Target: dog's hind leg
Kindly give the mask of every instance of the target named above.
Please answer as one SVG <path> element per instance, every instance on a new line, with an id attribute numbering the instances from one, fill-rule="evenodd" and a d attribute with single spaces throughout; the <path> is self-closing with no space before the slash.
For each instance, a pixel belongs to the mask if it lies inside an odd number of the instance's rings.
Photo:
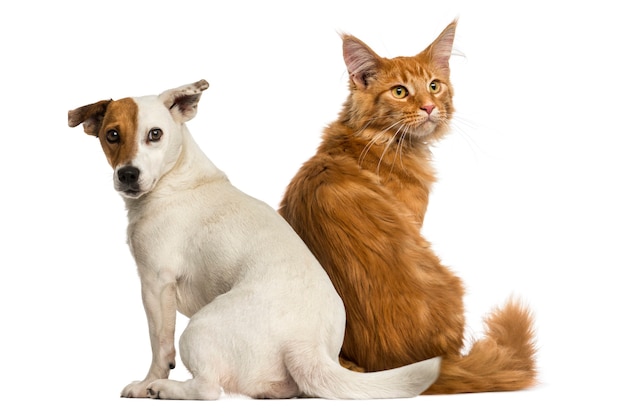
<path id="1" fill-rule="evenodd" d="M 148 397 L 156 399 L 187 400 L 217 400 L 221 395 L 221 389 L 219 385 L 205 381 L 200 378 L 193 378 L 183 382 L 166 379 L 161 379 L 153 381 L 147 388 Z"/>

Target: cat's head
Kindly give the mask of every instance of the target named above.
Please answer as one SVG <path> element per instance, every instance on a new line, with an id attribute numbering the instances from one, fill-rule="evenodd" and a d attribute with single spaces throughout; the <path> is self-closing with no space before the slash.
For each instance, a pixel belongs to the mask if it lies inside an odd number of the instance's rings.
<path id="1" fill-rule="evenodd" d="M 408 57 L 384 58 L 378 55 L 362 41 L 350 35 L 343 35 L 343 53 L 350 79 L 350 97 L 346 105 L 346 115 L 354 127 L 368 136 L 367 131 L 372 134 L 377 130 L 376 141 L 387 141 L 392 140 L 415 144 L 420 143 L 429 143 L 443 136 L 447 131 L 454 110 L 452 98 L 453 90 L 450 80 L 449 59 L 451 55 L 456 26 L 456 20 L 447 26 L 432 44 L 415 56 Z"/>

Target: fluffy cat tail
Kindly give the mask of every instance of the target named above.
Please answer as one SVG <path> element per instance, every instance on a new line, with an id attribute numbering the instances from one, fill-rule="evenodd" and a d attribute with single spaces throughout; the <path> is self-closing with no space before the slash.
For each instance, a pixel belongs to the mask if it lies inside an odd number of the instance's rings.
<path id="1" fill-rule="evenodd" d="M 417 396 L 425 390 L 437 379 L 441 361 L 438 357 L 394 369 L 367 373 L 352 371 L 341 366 L 338 361 L 332 359 L 326 352 L 320 349 L 310 348 L 294 348 L 285 354 L 285 365 L 291 376 L 304 394 L 311 397 L 317 397 L 329 399 L 368 399 L 405 398 Z"/>
<path id="2" fill-rule="evenodd" d="M 495 309 L 485 320 L 486 333 L 484 338 L 475 342 L 467 355 L 446 357 L 442 361 L 440 375 L 437 381 L 423 394 L 448 394 L 520 390 L 531 387 L 537 383 L 537 373 L 535 361 L 536 348 L 534 342 L 533 318 L 531 312 L 517 301 L 510 300 L 501 308 Z"/>

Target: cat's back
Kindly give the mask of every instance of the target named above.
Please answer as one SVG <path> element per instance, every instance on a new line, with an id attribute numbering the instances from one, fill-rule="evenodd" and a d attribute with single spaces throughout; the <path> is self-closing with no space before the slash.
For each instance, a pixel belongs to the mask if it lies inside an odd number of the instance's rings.
<path id="1" fill-rule="evenodd" d="M 322 142 L 313 156 L 302 165 L 287 187 L 279 211 L 289 221 L 300 215 L 297 213 L 302 210 L 309 212 L 318 204 L 328 205 L 336 202 L 337 198 L 330 198 L 325 194 L 330 193 L 338 197 L 345 196 L 360 190 L 377 187 L 378 177 L 362 167 L 360 159 L 363 149 L 347 139 L 351 133 L 338 123 L 334 123 L 326 128 Z M 346 201 L 346 197 L 338 199 Z"/>

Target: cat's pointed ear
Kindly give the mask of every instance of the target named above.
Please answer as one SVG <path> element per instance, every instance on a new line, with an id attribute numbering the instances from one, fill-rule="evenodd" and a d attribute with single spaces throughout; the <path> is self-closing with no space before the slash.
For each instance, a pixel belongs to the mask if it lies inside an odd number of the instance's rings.
<path id="1" fill-rule="evenodd" d="M 454 40 L 457 20 L 455 20 L 449 24 L 432 44 L 425 50 L 428 54 L 433 64 L 447 76 L 450 74 L 449 61 L 452 51 Z"/>
<path id="2" fill-rule="evenodd" d="M 351 81 L 359 88 L 363 88 L 367 87 L 368 79 L 374 75 L 379 65 L 381 58 L 375 52 L 359 39 L 350 35 L 342 34 L 343 44 L 343 56 Z"/>

